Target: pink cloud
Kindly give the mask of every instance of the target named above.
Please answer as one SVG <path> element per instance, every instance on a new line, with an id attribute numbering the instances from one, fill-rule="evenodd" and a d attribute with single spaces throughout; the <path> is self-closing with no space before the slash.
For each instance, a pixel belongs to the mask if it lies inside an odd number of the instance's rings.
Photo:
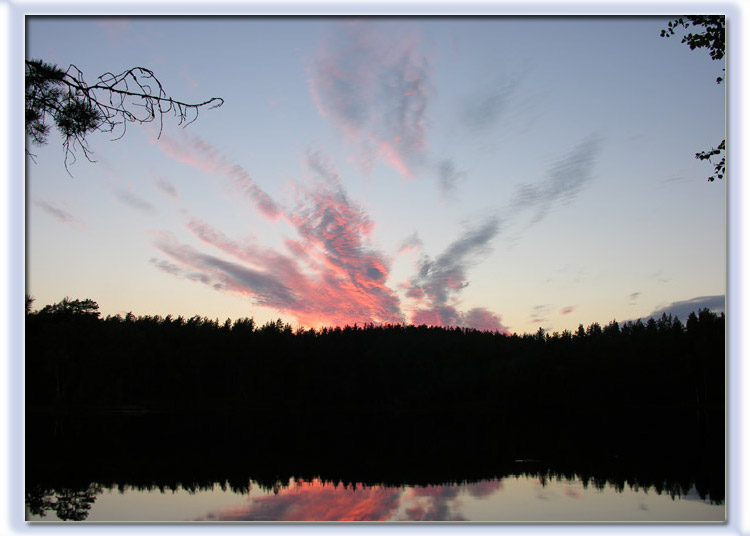
<path id="1" fill-rule="evenodd" d="M 418 236 L 416 232 L 414 232 L 402 242 L 398 250 L 398 254 L 405 254 L 420 250 L 422 246 L 422 241 Z"/>
<path id="2" fill-rule="evenodd" d="M 451 306 L 442 306 L 433 308 L 419 309 L 413 312 L 411 319 L 412 323 L 416 325 L 421 325 L 449 327 L 465 327 L 485 331 L 495 331 L 506 334 L 510 332 L 502 323 L 502 317 L 483 308 L 474 308 L 464 313 Z"/>
<path id="3" fill-rule="evenodd" d="M 270 220 L 277 220 L 280 216 L 281 210 L 272 198 L 256 184 L 248 172 L 242 167 L 232 162 L 226 157 L 221 154 L 219 150 L 209 143 L 196 136 L 188 137 L 178 140 L 162 133 L 161 139 L 152 141 L 169 156 L 179 162 L 187 164 L 210 174 L 221 174 L 230 179 L 233 185 L 239 194 L 249 198 L 253 201 L 260 213 Z"/>
<path id="4" fill-rule="evenodd" d="M 468 230 L 434 259 L 424 256 L 419 260 L 417 274 L 402 287 L 406 289 L 406 296 L 418 302 L 411 314 L 411 323 L 438 326 L 458 326 L 491 331 L 507 332 L 501 321 L 501 317 L 483 308 L 475 308 L 467 312 L 459 312 L 456 307 L 459 293 L 469 285 L 467 272 L 471 264 L 476 261 L 477 256 L 487 249 L 489 242 L 500 232 L 500 220 L 491 217 L 481 226 Z"/>
<path id="5" fill-rule="evenodd" d="M 217 149 L 201 139 L 193 136 L 189 137 L 183 137 L 181 141 L 171 137 L 163 132 L 161 136 L 158 140 L 156 138 L 152 139 L 152 143 L 169 156 L 179 162 L 184 163 L 210 173 L 217 171 L 229 164 L 223 158 Z"/>
<path id="6" fill-rule="evenodd" d="M 378 159 L 392 166 L 403 176 L 413 177 L 413 166 L 420 162 L 426 145 L 424 117 L 428 102 L 429 68 L 427 59 L 419 51 L 419 43 L 416 35 L 405 30 L 391 29 L 388 34 L 381 33 L 374 22 L 358 21 L 354 23 L 342 24 L 322 42 L 309 68 L 309 87 L 320 114 L 359 146 L 360 164 L 368 170 L 373 161 Z"/>
<path id="7" fill-rule="evenodd" d="M 508 329 L 502 324 L 501 317 L 484 308 L 473 308 L 463 315 L 462 316 L 462 324 L 468 327 L 484 331 L 496 331 L 508 334 Z"/>
<path id="8" fill-rule="evenodd" d="M 571 305 L 573 306 L 568 306 L 564 307 L 560 310 L 560 314 L 562 315 L 566 315 L 572 313 L 578 307 L 575 305 Z"/>
<path id="9" fill-rule="evenodd" d="M 187 224 L 187 228 L 202 246 L 212 248 L 215 252 L 207 255 L 164 234 L 158 237 L 155 246 L 172 261 L 168 271 L 161 265 L 156 265 L 169 273 L 203 282 L 218 290 L 249 297 L 258 305 L 270 307 L 295 317 L 299 322 L 308 326 L 339 325 L 358 323 L 400 323 L 404 321 L 398 296 L 386 284 L 390 271 L 389 260 L 369 243 L 374 225 L 362 208 L 349 200 L 340 183 L 335 168 L 319 155 L 309 155 L 309 164 L 320 180 L 311 188 L 299 188 L 300 203 L 293 209 L 285 209 L 281 217 L 294 228 L 297 237 L 284 239 L 285 251 L 277 251 L 250 243 L 240 243 L 229 238 L 206 222 L 193 218 Z"/>
<path id="10" fill-rule="evenodd" d="M 162 149 L 173 158 L 212 173 L 220 173 L 231 180 L 238 190 L 251 199 L 258 210 L 271 222 L 282 220 L 291 226 L 297 236 L 284 238 L 284 248 L 279 251 L 233 240 L 203 221 L 191 218 L 186 227 L 201 245 L 215 250 L 209 254 L 177 241 L 170 235 L 160 235 L 155 246 L 169 258 L 169 264 L 155 263 L 157 267 L 168 273 L 212 286 L 216 290 L 250 298 L 254 303 L 294 317 L 303 325 L 314 327 L 360 323 L 403 323 L 406 319 L 397 293 L 387 285 L 390 273 L 390 259 L 371 244 L 374 224 L 362 207 L 348 198 L 336 167 L 319 153 L 307 153 L 307 164 L 313 175 L 310 186 L 296 185 L 297 203 L 293 208 L 284 207 L 256 185 L 246 170 L 231 162 L 212 146 L 199 138 L 191 138 L 183 143 L 165 136 Z M 461 313 L 448 301 L 469 284 L 466 279 L 467 257 L 479 250 L 497 233 L 498 221 L 492 220 L 480 228 L 468 232 L 434 260 L 423 258 L 419 276 L 405 284 L 406 297 L 418 302 L 411 314 L 412 323 L 439 326 L 463 326 L 477 329 L 506 332 L 500 316 L 480 307 Z M 414 233 L 400 249 L 421 248 L 421 241 Z"/>

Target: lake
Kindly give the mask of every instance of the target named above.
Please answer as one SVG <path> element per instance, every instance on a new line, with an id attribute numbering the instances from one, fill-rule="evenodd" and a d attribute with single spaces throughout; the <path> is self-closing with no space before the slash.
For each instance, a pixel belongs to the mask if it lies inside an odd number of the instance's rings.
<path id="1" fill-rule="evenodd" d="M 724 415 L 642 408 L 617 415 L 524 414 L 523 418 L 495 414 L 375 415 L 270 415 L 266 412 L 227 414 L 58 414 L 42 413 L 27 415 L 26 458 L 27 520 L 32 522 L 167 521 L 242 522 L 249 521 L 311 521 L 644 522 L 721 522 L 725 521 Z"/>
<path id="2" fill-rule="evenodd" d="M 262 489 L 252 484 L 249 492 L 237 493 L 216 485 L 211 489 L 195 492 L 180 488 L 175 490 L 98 489 L 86 518 L 86 522 L 170 522 L 193 521 L 224 522 L 265 521 L 379 521 L 402 522 L 427 521 L 530 522 L 724 522 L 726 513 L 725 506 L 701 500 L 694 488 L 686 496 L 676 497 L 665 492 L 628 488 L 620 491 L 609 485 L 601 488 L 592 485 L 584 486 L 580 479 L 545 480 L 529 477 L 512 477 L 503 479 L 448 485 L 388 487 L 384 486 L 359 487 L 336 485 L 315 480 L 309 482 L 291 480 L 288 485 L 275 491 Z M 54 514 L 43 516 L 29 514 L 27 509 L 27 521 L 60 521 Z"/>

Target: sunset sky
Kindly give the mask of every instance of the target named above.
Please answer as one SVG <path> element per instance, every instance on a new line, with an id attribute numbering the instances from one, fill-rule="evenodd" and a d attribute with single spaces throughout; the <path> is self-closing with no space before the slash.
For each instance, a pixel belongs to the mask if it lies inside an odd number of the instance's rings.
<path id="1" fill-rule="evenodd" d="M 726 288 L 725 183 L 707 181 L 713 166 L 695 159 L 694 153 L 714 147 L 725 137 L 725 85 L 715 84 L 724 64 L 671 38 L 659 37 L 670 17 L 342 18 L 28 18 L 27 57 L 81 69 L 91 84 L 99 75 L 139 66 L 153 69 L 170 96 L 193 103 L 223 97 L 223 107 L 203 111 L 185 130 L 167 116 L 160 138 L 157 124 L 129 126 L 122 140 L 104 133 L 89 136 L 95 164 L 78 154 L 67 175 L 59 135 L 53 131 L 46 147 L 29 147 L 37 159 L 26 167 L 26 288 L 38 307 L 69 297 L 97 300 L 102 314 L 197 315 L 220 319 L 253 316 L 259 324 L 280 317 L 294 327 L 390 322 L 462 326 L 518 332 L 575 329 L 579 323 L 625 321 L 671 310 L 684 321 L 688 310 L 706 306 L 721 311 Z"/>

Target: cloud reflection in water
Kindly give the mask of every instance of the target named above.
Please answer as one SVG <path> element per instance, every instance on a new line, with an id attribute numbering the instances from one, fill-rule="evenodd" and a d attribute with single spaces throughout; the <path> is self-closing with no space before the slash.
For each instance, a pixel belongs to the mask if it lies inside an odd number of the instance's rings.
<path id="1" fill-rule="evenodd" d="M 310 482 L 296 482 L 274 494 L 253 498 L 248 503 L 226 508 L 208 515 L 209 519 L 219 521 L 460 521 L 465 519 L 459 512 L 461 495 L 468 494 L 475 498 L 488 496 L 502 488 L 502 482 L 498 480 L 470 484 L 399 488 L 380 486 L 352 488 L 314 480 Z"/>

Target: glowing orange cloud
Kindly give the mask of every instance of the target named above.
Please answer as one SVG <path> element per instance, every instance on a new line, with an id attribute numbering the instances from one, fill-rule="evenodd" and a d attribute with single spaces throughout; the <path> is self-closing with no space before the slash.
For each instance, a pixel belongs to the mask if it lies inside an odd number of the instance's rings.
<path id="1" fill-rule="evenodd" d="M 250 297 L 258 304 L 271 307 L 293 316 L 307 326 L 338 325 L 357 323 L 400 323 L 404 321 L 397 296 L 386 284 L 390 269 L 389 264 L 381 253 L 367 245 L 374 225 L 364 211 L 348 199 L 332 166 L 318 155 L 309 155 L 310 166 L 324 182 L 308 190 L 300 189 L 303 200 L 294 210 L 284 210 L 282 217 L 296 229 L 298 239 L 285 239 L 287 254 L 250 244 L 238 244 L 205 222 L 192 218 L 186 227 L 200 243 L 234 259 L 228 262 L 217 256 L 204 254 L 177 242 L 169 236 L 161 236 L 156 246 L 177 265 L 157 265 L 170 273 L 201 281 L 219 290 Z M 185 273 L 175 270 L 174 266 L 182 267 Z"/>

